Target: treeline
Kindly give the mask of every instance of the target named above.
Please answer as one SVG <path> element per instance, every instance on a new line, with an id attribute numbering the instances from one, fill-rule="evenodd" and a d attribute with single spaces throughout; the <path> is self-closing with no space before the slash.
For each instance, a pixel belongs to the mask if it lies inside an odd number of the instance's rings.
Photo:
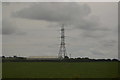
<path id="1" fill-rule="evenodd" d="M 25 57 L 16 57 L 18 56 L 8 57 L 2 56 L 2 62 L 101 62 L 106 61 L 104 62 L 109 62 L 120 61 L 116 59 L 90 59 L 87 57 L 83 58 L 77 57 L 79 58 L 72 58 L 66 57 L 63 59 L 57 59 L 59 58 L 53 59 L 28 59 Z"/>

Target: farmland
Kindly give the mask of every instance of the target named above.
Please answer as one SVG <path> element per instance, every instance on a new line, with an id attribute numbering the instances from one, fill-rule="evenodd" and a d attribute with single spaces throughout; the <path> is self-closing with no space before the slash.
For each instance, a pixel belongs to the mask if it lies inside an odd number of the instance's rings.
<path id="1" fill-rule="evenodd" d="M 115 78 L 119 76 L 118 73 L 118 62 L 4 62 L 2 65 L 2 71 L 3 69 L 2 74 L 3 78 Z"/>

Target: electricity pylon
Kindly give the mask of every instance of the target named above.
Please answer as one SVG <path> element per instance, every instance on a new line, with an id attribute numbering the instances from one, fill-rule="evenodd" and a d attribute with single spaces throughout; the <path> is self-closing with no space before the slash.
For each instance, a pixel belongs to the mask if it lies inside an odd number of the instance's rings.
<path id="1" fill-rule="evenodd" d="M 65 46 L 65 33 L 64 24 L 62 24 L 61 29 L 61 42 L 59 51 L 58 58 L 61 59 L 65 58 L 67 55 L 66 49 Z"/>

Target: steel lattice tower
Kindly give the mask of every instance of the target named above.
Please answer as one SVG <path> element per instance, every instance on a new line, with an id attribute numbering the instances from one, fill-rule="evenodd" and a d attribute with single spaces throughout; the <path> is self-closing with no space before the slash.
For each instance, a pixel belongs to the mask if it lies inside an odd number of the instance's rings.
<path id="1" fill-rule="evenodd" d="M 59 51 L 58 58 L 61 59 L 65 58 L 65 56 L 67 56 L 65 45 L 65 33 L 64 24 L 62 24 L 61 29 L 61 42 Z"/>

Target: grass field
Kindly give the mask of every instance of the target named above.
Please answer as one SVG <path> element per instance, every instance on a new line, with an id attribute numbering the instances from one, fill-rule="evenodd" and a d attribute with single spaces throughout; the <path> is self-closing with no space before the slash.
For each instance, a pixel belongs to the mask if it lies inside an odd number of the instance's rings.
<path id="1" fill-rule="evenodd" d="M 114 78 L 118 77 L 118 62 L 82 62 L 76 63 L 78 62 L 74 63 L 62 62 L 57 63 L 59 62 L 6 62 L 2 64 L 3 70 L 2 74 L 3 78 Z"/>

